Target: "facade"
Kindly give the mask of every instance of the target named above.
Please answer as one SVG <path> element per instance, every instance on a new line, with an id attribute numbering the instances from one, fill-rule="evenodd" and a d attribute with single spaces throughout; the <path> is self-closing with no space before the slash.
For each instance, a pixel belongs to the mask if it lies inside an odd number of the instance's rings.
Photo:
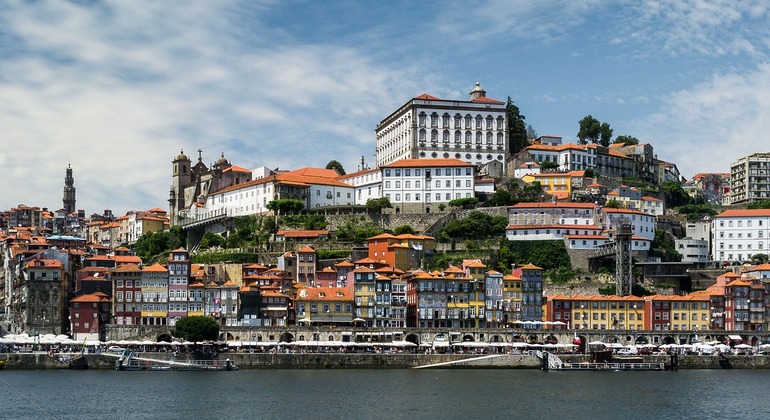
<path id="1" fill-rule="evenodd" d="M 368 200 L 382 197 L 382 172 L 378 169 L 367 169 L 355 172 L 356 173 L 347 174 L 339 178 L 342 182 L 351 185 L 354 189 L 354 204 L 358 206 L 365 206 Z"/>
<path id="2" fill-rule="evenodd" d="M 730 181 L 730 200 L 731 204 L 741 204 L 770 199 L 770 153 L 756 153 L 738 159 L 731 164 Z"/>
<path id="3" fill-rule="evenodd" d="M 169 273 L 166 268 L 157 263 L 151 266 L 143 268 L 141 277 L 142 285 L 141 293 L 142 297 L 140 325 L 167 325 L 168 313 L 168 283 Z"/>
<path id="4" fill-rule="evenodd" d="M 349 276 L 352 280 L 347 283 L 353 286 L 353 292 L 355 304 L 355 318 L 361 320 L 360 323 L 369 327 L 374 326 L 375 322 L 376 290 L 376 283 L 377 273 L 371 268 L 362 266 L 355 269 L 351 272 Z"/>
<path id="5" fill-rule="evenodd" d="M 488 98 L 483 88 L 477 83 L 468 101 L 456 100 L 447 100 L 424 94 L 410 100 L 379 123 L 376 129 L 376 165 L 382 167 L 402 159 L 455 158 L 477 166 L 482 166 L 494 161 L 499 161 L 505 166 L 509 150 L 506 136 L 507 124 L 506 106 L 504 102 Z"/>
<path id="6" fill-rule="evenodd" d="M 71 330 L 73 339 L 77 341 L 84 340 L 106 341 L 105 326 L 110 322 L 111 314 L 111 303 L 108 297 L 104 293 L 98 292 L 97 293 L 81 295 L 77 297 L 70 302 L 70 310 Z"/>
<path id="7" fill-rule="evenodd" d="M 353 321 L 353 296 L 349 287 L 316 287 L 308 288 L 304 287 L 299 289 L 296 298 L 297 318 L 297 322 L 301 324 L 317 326 L 350 326 Z"/>
<path id="8" fill-rule="evenodd" d="M 741 262 L 749 260 L 753 254 L 768 254 L 768 241 L 770 237 L 770 209 L 729 209 L 713 217 L 711 224 L 712 239 L 711 237 L 713 258 L 718 261 L 733 262 Z"/>
<path id="9" fill-rule="evenodd" d="M 388 198 L 395 212 L 428 213 L 438 210 L 439 203 L 444 205 L 455 199 L 475 197 L 475 171 L 473 165 L 455 158 L 443 158 L 437 159 L 404 159 L 381 166 L 383 183 L 382 191 L 384 197 Z"/>
<path id="10" fill-rule="evenodd" d="M 141 324 L 142 280 L 142 270 L 138 264 L 125 264 L 115 268 L 111 273 L 112 279 L 114 283 L 113 292 L 113 305 L 112 312 L 114 316 L 114 323 L 118 325 L 137 325 Z"/>
<path id="11" fill-rule="evenodd" d="M 530 264 L 519 267 L 514 267 L 513 271 L 513 275 L 521 279 L 522 283 L 522 298 L 521 309 L 522 321 L 538 321 L 542 320 L 543 313 L 542 309 L 543 297 L 542 293 L 543 289 L 543 277 L 542 268 Z"/>
<path id="12" fill-rule="evenodd" d="M 191 268 L 191 261 L 189 253 L 182 247 L 171 252 L 168 257 L 168 325 L 174 326 L 177 320 L 188 315 L 188 285 L 190 284 Z"/>
<path id="13" fill-rule="evenodd" d="M 530 183 L 539 182 L 543 191 L 561 201 L 569 200 L 572 195 L 573 189 L 580 189 L 584 184 L 585 171 L 579 169 L 578 171 L 562 172 L 551 172 L 526 175 L 521 178 L 526 182 Z"/>
<path id="14" fill-rule="evenodd" d="M 485 326 L 492 328 L 501 328 L 506 325 L 507 319 L 504 314 L 506 308 L 504 303 L 503 292 L 503 274 L 490 269 L 485 274 Z"/>
<path id="15" fill-rule="evenodd" d="M 586 169 L 593 168 L 597 165 L 597 153 L 596 148 L 572 143 L 554 145 L 546 144 L 537 144 L 531 145 L 525 148 L 526 152 L 531 156 L 533 161 L 537 163 L 541 166 L 546 162 L 558 165 L 557 170 L 562 172 L 583 171 Z"/>
<path id="16" fill-rule="evenodd" d="M 506 230 L 506 236 L 508 240 L 551 240 L 562 239 L 567 235 L 598 235 L 602 233 L 603 229 L 599 222 L 600 207 L 591 203 L 569 203 L 537 202 L 535 203 L 520 203 L 508 208 L 509 225 Z"/>
<path id="17" fill-rule="evenodd" d="M 23 302 L 21 316 L 23 320 L 22 329 L 43 334 L 61 334 L 69 330 L 68 314 L 67 288 L 65 281 L 65 274 L 64 265 L 61 261 L 54 259 L 35 258 L 25 264 L 22 286 L 21 301 Z"/>
<path id="18" fill-rule="evenodd" d="M 377 261 L 381 261 L 387 266 L 404 271 L 420 267 L 422 262 L 422 256 L 427 252 L 433 252 L 435 245 L 435 241 L 433 237 L 421 235 L 414 235 L 408 234 L 394 235 L 385 233 L 367 239 L 368 251 L 368 258 Z"/>

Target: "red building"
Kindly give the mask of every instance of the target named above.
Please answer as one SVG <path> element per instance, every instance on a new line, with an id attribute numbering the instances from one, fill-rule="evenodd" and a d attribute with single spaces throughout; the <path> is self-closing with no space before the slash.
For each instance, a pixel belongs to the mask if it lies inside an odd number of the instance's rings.
<path id="1" fill-rule="evenodd" d="M 71 328 L 74 340 L 78 341 L 83 339 L 105 341 L 105 325 L 109 322 L 110 316 L 110 309 L 111 303 L 106 294 L 99 292 L 91 294 L 81 295 L 71 300 L 70 312 Z"/>

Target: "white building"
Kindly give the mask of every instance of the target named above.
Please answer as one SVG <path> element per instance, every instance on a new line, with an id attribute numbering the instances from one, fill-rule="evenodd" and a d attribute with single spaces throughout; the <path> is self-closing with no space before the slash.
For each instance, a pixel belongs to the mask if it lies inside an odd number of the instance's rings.
<path id="1" fill-rule="evenodd" d="M 380 169 L 366 169 L 340 177 L 340 181 L 354 187 L 354 203 L 357 205 L 365 205 L 369 199 L 378 198 L 382 197 L 382 173 Z"/>
<path id="2" fill-rule="evenodd" d="M 705 263 L 709 261 L 709 243 L 707 240 L 695 239 L 688 237 L 675 240 L 675 248 L 678 253 L 682 255 L 682 262 L 692 262 Z"/>
<path id="3" fill-rule="evenodd" d="M 745 156 L 735 161 L 731 165 L 730 182 L 730 195 L 732 204 L 741 203 L 746 203 L 770 199 L 770 153 L 756 153 L 751 155 Z"/>
<path id="4" fill-rule="evenodd" d="M 562 171 L 568 171 L 583 170 L 595 167 L 597 163 L 596 156 L 596 149 L 585 145 L 579 145 L 571 143 L 557 145 L 539 144 L 529 146 L 525 149 L 532 157 L 534 161 L 539 163 L 550 162 L 558 164 L 558 169 Z"/>
<path id="5" fill-rule="evenodd" d="M 471 92 L 469 100 L 447 100 L 424 94 L 410 100 L 379 123 L 376 129 L 376 163 L 381 167 L 402 159 L 453 158 L 480 166 L 496 160 L 503 163 L 503 167 L 507 167 L 506 162 L 509 151 L 506 137 L 507 117 L 505 102 L 488 98 L 484 90 L 478 82 Z"/>
<path id="6" fill-rule="evenodd" d="M 633 235 L 652 241 L 655 237 L 656 217 L 637 210 L 627 209 L 603 208 L 604 217 L 599 219 L 605 229 L 613 231 L 617 231 L 617 227 L 625 220 L 631 223 L 633 228 Z"/>
<path id="7" fill-rule="evenodd" d="M 437 205 L 444 204 L 455 199 L 474 197 L 474 165 L 454 158 L 446 159 L 404 159 L 381 167 L 383 187 L 383 196 L 389 199 L 395 212 L 429 213 L 438 209 Z"/>
<path id="8" fill-rule="evenodd" d="M 754 254 L 768 254 L 768 238 L 770 238 L 770 209 L 749 209 L 743 210 L 736 209 L 724 211 L 713 218 L 711 227 L 712 235 L 713 256 L 716 261 L 742 262 L 749 260 Z"/>

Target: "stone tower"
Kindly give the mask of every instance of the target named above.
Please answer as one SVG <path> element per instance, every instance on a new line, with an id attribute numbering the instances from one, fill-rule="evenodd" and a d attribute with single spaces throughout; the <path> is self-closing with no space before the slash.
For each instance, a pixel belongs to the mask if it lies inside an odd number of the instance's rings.
<path id="1" fill-rule="evenodd" d="M 194 174 L 191 165 L 191 160 L 186 156 L 182 150 L 174 159 L 172 163 L 173 172 L 172 177 L 172 183 L 169 194 L 169 214 L 172 226 L 174 225 L 175 217 L 180 210 L 184 209 L 185 205 L 185 189 L 194 182 Z"/>
<path id="2" fill-rule="evenodd" d="M 65 210 L 66 214 L 70 214 L 76 211 L 76 189 L 74 186 L 74 181 L 73 172 L 71 166 L 68 164 L 66 171 L 65 180 L 65 184 L 63 192 L 63 209 Z"/>
<path id="3" fill-rule="evenodd" d="M 486 91 L 480 86 L 480 82 L 476 82 L 474 89 L 469 93 L 470 101 L 473 101 L 480 98 L 486 97 Z"/>

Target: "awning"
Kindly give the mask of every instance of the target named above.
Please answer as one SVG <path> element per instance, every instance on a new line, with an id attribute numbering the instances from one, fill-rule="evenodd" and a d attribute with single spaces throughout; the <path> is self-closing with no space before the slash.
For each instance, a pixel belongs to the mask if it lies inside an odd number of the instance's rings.
<path id="1" fill-rule="evenodd" d="M 743 340 L 741 336 L 739 335 L 728 335 L 728 337 L 730 340 L 741 341 Z"/>

